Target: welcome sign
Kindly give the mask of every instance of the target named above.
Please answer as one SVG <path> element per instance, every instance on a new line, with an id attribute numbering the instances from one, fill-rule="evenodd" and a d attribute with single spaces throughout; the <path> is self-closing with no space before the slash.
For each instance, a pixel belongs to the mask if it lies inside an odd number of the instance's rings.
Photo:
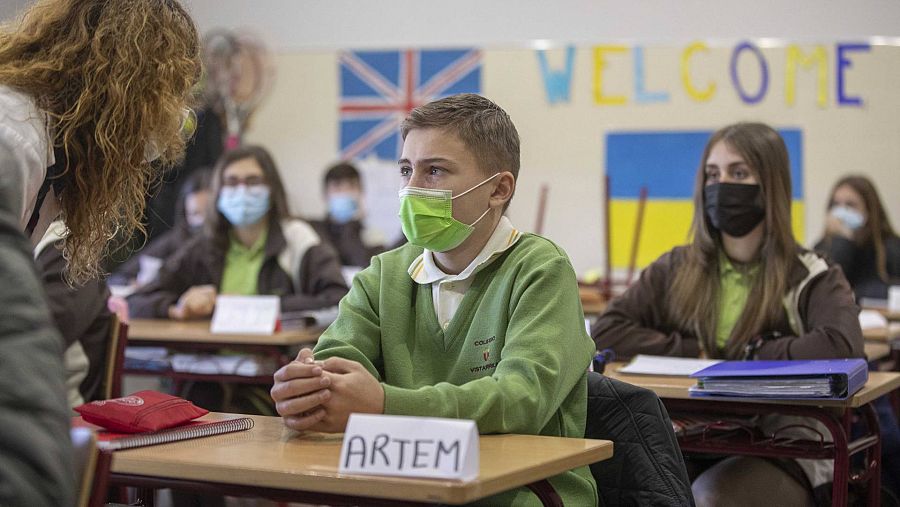
<path id="1" fill-rule="evenodd" d="M 700 41 L 686 45 L 680 53 L 677 86 L 674 81 L 668 87 L 652 88 L 647 85 L 654 70 L 647 62 L 651 50 L 641 45 L 597 45 L 590 48 L 592 54 L 591 85 L 594 104 L 600 106 L 623 106 L 629 104 L 657 104 L 670 102 L 673 94 L 680 93 L 697 103 L 709 102 L 726 93 L 733 93 L 746 105 L 756 105 L 768 99 L 772 83 L 776 80 L 784 80 L 784 105 L 793 106 L 797 101 L 797 80 L 800 73 L 812 73 L 815 77 L 814 102 L 823 109 L 831 102 L 838 107 L 863 107 L 865 103 L 863 91 L 849 89 L 848 78 L 854 70 L 854 62 L 871 51 L 872 45 L 865 42 L 837 43 L 830 47 L 823 45 L 805 47 L 795 44 L 789 44 L 780 49 L 784 54 L 784 68 L 779 70 L 754 41 L 743 41 L 731 47 L 727 60 L 717 67 L 714 73 L 700 73 L 696 67 L 714 58 L 710 44 Z M 575 46 L 567 46 L 565 50 L 564 64 L 555 67 L 549 62 L 546 50 L 537 50 L 537 59 L 546 92 L 546 97 L 549 103 L 569 103 L 575 70 Z M 632 90 L 611 87 L 608 82 L 611 75 L 622 72 L 629 65 L 631 69 Z"/>

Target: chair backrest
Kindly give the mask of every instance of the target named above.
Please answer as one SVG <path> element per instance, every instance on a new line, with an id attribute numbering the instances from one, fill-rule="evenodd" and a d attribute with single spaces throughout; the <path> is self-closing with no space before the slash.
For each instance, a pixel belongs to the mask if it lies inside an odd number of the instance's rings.
<path id="1" fill-rule="evenodd" d="M 102 507 L 106 500 L 111 461 L 111 454 L 100 450 L 97 446 L 96 437 L 90 429 L 81 427 L 71 428 L 70 433 L 73 445 L 73 454 L 76 482 L 77 507 Z"/>
<path id="2" fill-rule="evenodd" d="M 625 505 L 694 506 L 691 486 L 670 420 L 665 408 L 654 392 L 592 372 L 588 372 L 588 401 L 585 437 L 612 440 L 614 444 L 613 458 L 590 465 L 591 472 L 596 481 L 601 504 L 607 507 Z"/>
<path id="3" fill-rule="evenodd" d="M 128 324 L 119 320 L 119 319 L 114 313 L 110 327 L 110 334 L 107 346 L 106 362 L 104 370 L 104 375 L 102 397 L 104 399 L 117 398 L 121 396 L 122 371 L 124 366 L 124 359 L 125 349 L 127 345 Z"/>

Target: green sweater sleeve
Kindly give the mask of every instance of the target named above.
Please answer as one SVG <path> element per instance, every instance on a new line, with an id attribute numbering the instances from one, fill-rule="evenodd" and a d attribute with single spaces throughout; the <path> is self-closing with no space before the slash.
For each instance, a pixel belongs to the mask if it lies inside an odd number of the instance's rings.
<path id="1" fill-rule="evenodd" d="M 594 347 L 584 328 L 584 319 L 580 304 L 574 271 L 565 257 L 556 257 L 521 275 L 510 301 L 507 339 L 494 374 L 460 385 L 444 383 L 412 389 L 384 385 L 386 414 L 475 419 L 481 433 L 539 433 L 558 410 L 577 382 L 585 375 Z"/>
<path id="2" fill-rule="evenodd" d="M 338 317 L 332 325 L 328 327 L 320 337 L 314 349 L 316 359 L 324 359 L 328 357 L 340 357 L 360 363 L 379 380 L 381 380 L 380 370 L 377 366 L 380 362 L 380 347 L 381 333 L 377 293 L 369 293 L 377 290 L 380 270 L 380 262 L 378 257 L 374 257 L 370 266 L 355 276 L 349 293 L 340 301 Z"/>

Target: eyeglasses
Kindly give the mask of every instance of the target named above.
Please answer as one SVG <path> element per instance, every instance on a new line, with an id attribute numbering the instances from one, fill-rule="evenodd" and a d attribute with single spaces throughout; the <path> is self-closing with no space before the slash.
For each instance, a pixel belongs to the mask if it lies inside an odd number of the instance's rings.
<path id="1" fill-rule="evenodd" d="M 253 175 L 242 178 L 234 176 L 224 177 L 222 185 L 226 187 L 234 187 L 242 185 L 248 186 L 265 185 L 266 181 L 263 176 Z"/>

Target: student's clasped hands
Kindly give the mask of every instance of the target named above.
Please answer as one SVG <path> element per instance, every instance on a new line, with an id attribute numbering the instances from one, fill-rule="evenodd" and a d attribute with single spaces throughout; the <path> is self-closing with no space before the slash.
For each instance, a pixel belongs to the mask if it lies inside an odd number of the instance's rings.
<path id="1" fill-rule="evenodd" d="M 323 361 L 315 361 L 311 349 L 302 349 L 295 360 L 278 370 L 274 375 L 274 384 L 271 395 L 276 404 L 276 410 L 284 419 L 285 425 L 296 430 L 309 430 L 327 432 L 343 432 L 352 412 L 381 414 L 384 410 L 384 390 L 380 383 L 367 369 L 357 362 L 333 356 Z"/>

